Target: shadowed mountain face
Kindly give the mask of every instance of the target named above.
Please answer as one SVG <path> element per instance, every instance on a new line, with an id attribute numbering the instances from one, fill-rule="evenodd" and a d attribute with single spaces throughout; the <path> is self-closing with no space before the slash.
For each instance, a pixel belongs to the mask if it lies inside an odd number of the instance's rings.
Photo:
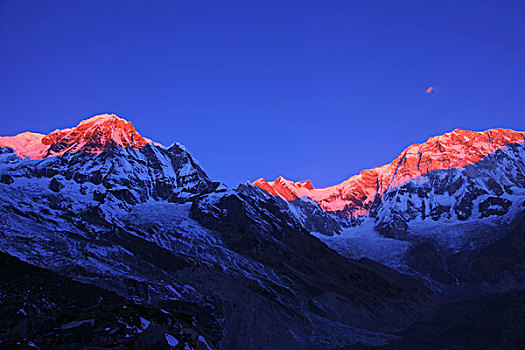
<path id="1" fill-rule="evenodd" d="M 417 177 L 384 189 L 369 215 L 356 218 L 342 217 L 324 209 L 314 198 L 281 198 L 248 183 L 233 190 L 211 180 L 189 153 L 178 143 L 166 148 L 141 137 L 130 124 L 115 116 L 102 115 L 86 120 L 75 128 L 55 132 L 43 137 L 26 134 L 0 139 L 0 159 L 0 249 L 4 272 L 0 276 L 0 346 L 35 343 L 40 349 L 94 346 L 110 348 L 269 349 L 316 349 L 413 347 L 419 335 L 430 346 L 461 346 L 468 348 L 470 343 L 439 324 L 450 314 L 467 323 L 475 321 L 464 312 L 480 313 L 472 299 L 488 301 L 493 314 L 499 313 L 499 300 L 513 306 L 520 302 L 519 293 L 507 292 L 523 283 L 523 183 L 523 144 L 500 144 L 508 139 L 490 134 L 496 149 L 474 163 L 465 166 L 426 171 Z M 505 313 L 492 330 L 499 335 L 514 318 Z M 520 326 L 515 326 L 504 338 L 510 344 L 519 343 Z M 401 164 L 412 164 L 412 151 L 407 151 Z M 464 301 L 465 308 L 453 312 L 456 301 Z M 307 191 L 315 190 L 310 183 L 296 185 Z M 18 271 L 31 277 L 23 280 L 17 277 Z M 441 330 L 452 335 L 448 343 Z"/>

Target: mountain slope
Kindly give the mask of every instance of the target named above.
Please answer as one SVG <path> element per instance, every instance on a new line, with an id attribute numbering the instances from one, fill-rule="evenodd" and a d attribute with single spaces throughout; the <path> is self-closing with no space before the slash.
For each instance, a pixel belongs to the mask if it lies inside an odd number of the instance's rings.
<path id="1" fill-rule="evenodd" d="M 523 133 L 500 129 L 477 133 L 457 130 L 439 137 L 429 139 L 425 144 L 411 146 L 392 163 L 383 167 L 364 172 L 332 188 L 315 190 L 309 183 L 295 184 L 281 178 L 270 184 L 259 179 L 254 185 L 287 203 L 281 206 L 304 227 L 330 247 L 344 255 L 355 259 L 369 258 L 387 265 L 405 273 L 415 274 L 439 284 L 468 283 L 486 283 L 503 288 L 514 288 L 521 285 L 523 256 L 507 251 L 501 253 L 500 262 L 508 257 L 512 264 L 499 264 L 492 275 L 476 280 L 457 266 L 459 261 L 468 266 L 488 247 L 507 237 L 525 211 L 525 148 Z M 341 211 L 329 210 L 332 204 L 345 206 Z M 362 181 L 365 174 L 373 174 L 371 183 Z M 390 182 L 383 181 L 386 175 Z M 369 185 L 375 181 L 376 187 Z M 326 210 L 320 215 L 320 209 Z"/>
<path id="2" fill-rule="evenodd" d="M 6 254 L 0 252 L 0 340 L 0 349 L 47 349 L 65 346 L 72 348 L 84 348 L 88 346 L 103 348 L 112 348 L 121 347 L 137 349 L 148 349 L 154 346 L 157 349 L 170 349 L 167 339 L 173 338 L 183 346 L 196 349 L 210 349 L 203 336 L 194 337 L 201 332 L 188 317 L 184 305 L 180 304 L 178 313 L 171 314 L 164 310 L 147 305 L 140 305 L 106 290 L 89 284 L 80 283 L 21 261 Z"/>
<path id="3" fill-rule="evenodd" d="M 377 206 L 379 201 L 385 193 L 423 175 L 433 171 L 460 168 L 478 162 L 488 155 L 506 148 L 508 144 L 523 143 L 525 139 L 525 132 L 520 132 L 504 129 L 493 129 L 482 132 L 476 132 L 457 129 L 443 135 L 430 138 L 424 143 L 412 145 L 403 151 L 392 163 L 376 168 L 362 171 L 359 175 L 354 176 L 338 185 L 319 189 L 314 188 L 309 180 L 304 183 L 293 182 L 280 177 L 271 183 L 263 179 L 256 180 L 253 184 L 270 193 L 290 201 L 302 197 L 309 197 L 316 201 L 323 210 L 338 213 L 346 217 L 356 217 L 368 214 Z"/>
<path id="4" fill-rule="evenodd" d="M 62 276 L 110 290 L 139 304 L 145 303 L 174 313 L 181 308 L 203 328 L 204 338 L 219 349 L 240 349 L 337 348 L 359 342 L 372 345 L 387 344 L 392 338 L 389 332 L 409 320 L 418 320 L 417 305 L 427 297 L 429 292 L 421 282 L 371 261 L 357 262 L 339 255 L 310 234 L 280 207 L 275 197 L 252 197 L 211 180 L 185 149 L 176 144 L 166 147 L 151 143 L 138 147 L 122 145 L 115 141 L 99 143 L 100 148 L 85 147 L 84 140 L 92 140 L 92 127 L 87 132 L 67 139 L 81 140 L 83 147 L 68 146 L 72 151 L 61 154 L 45 153 L 42 159 L 21 158 L 10 148 L 1 149 L 0 157 L 0 250 L 32 264 L 52 271 Z"/>

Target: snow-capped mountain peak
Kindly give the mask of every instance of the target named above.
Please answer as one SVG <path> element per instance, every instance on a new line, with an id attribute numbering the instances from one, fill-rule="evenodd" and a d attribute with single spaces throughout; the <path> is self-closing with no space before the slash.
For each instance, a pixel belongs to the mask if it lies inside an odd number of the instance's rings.
<path id="1" fill-rule="evenodd" d="M 80 152 L 96 154 L 100 153 L 112 146 L 137 149 L 141 148 L 152 141 L 143 137 L 138 133 L 130 122 L 113 114 L 100 114 L 80 122 L 76 127 L 64 129 L 58 129 L 46 135 L 36 133 L 26 132 L 10 137 L 0 137 L 0 147 L 9 147 L 13 149 L 18 156 L 22 158 L 29 157 L 32 159 L 41 159 L 51 156 L 61 155 L 67 152 L 72 153 Z"/>
<path id="2" fill-rule="evenodd" d="M 426 142 L 409 146 L 392 162 L 383 166 L 363 171 L 340 184 L 324 188 L 314 188 L 309 181 L 302 183 L 290 181 L 280 177 L 271 183 L 263 179 L 256 180 L 253 184 L 275 196 L 279 196 L 289 201 L 303 197 L 309 197 L 316 201 L 325 211 L 335 212 L 346 211 L 351 216 L 365 215 L 369 213 L 377 196 L 382 196 L 386 191 L 400 186 L 414 179 L 433 171 L 460 168 L 479 162 L 485 157 L 500 150 L 504 149 L 507 145 L 516 143 L 523 144 L 525 139 L 525 132 L 521 132 L 507 129 L 492 129 L 482 132 L 456 129 L 448 133 L 429 138 Z"/>
<path id="3" fill-rule="evenodd" d="M 29 132 L 24 132 L 14 136 L 0 137 L 0 147 L 9 147 L 13 149 L 21 158 L 29 157 L 32 159 L 41 159 L 44 148 L 42 140 L 45 136 L 44 134 Z"/>

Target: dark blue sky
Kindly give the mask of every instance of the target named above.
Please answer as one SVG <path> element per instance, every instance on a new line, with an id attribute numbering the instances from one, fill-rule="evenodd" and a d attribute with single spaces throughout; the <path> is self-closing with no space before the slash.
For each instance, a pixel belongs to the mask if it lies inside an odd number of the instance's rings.
<path id="1" fill-rule="evenodd" d="M 56 128 L 69 127 L 94 114 L 112 112 L 132 121 L 140 133 L 165 144 L 177 141 L 185 144 L 212 177 L 232 185 L 261 177 L 272 179 L 280 175 L 296 180 L 311 179 L 315 187 L 335 184 L 364 169 L 390 162 L 408 145 L 457 128 L 480 130 L 497 127 L 525 130 L 525 1 L 266 1 L 47 1 L 1 0 L 0 5 L 0 134 L 7 135 L 29 130 L 47 133 Z M 430 86 L 437 86 L 437 93 L 428 95 L 424 91 Z"/>

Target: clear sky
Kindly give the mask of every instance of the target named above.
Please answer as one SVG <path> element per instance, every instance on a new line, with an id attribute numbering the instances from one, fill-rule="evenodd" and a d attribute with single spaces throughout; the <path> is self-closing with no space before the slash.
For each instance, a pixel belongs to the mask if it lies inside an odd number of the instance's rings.
<path id="1" fill-rule="evenodd" d="M 311 179 L 316 187 L 335 184 L 364 169 L 390 162 L 408 145 L 457 128 L 483 130 L 494 127 L 525 130 L 525 2 L 520 0 L 430 1 L 200 1 L 52 1 L 0 0 L 0 135 L 9 135 L 28 130 L 46 133 L 57 128 L 69 127 L 92 115 L 109 112 L 131 120 L 141 134 L 168 145 L 175 141 L 185 144 L 212 177 L 232 185 L 262 177 L 272 180 L 279 175 L 295 180 Z M 431 86 L 436 88 L 429 95 L 424 92 Z"/>

